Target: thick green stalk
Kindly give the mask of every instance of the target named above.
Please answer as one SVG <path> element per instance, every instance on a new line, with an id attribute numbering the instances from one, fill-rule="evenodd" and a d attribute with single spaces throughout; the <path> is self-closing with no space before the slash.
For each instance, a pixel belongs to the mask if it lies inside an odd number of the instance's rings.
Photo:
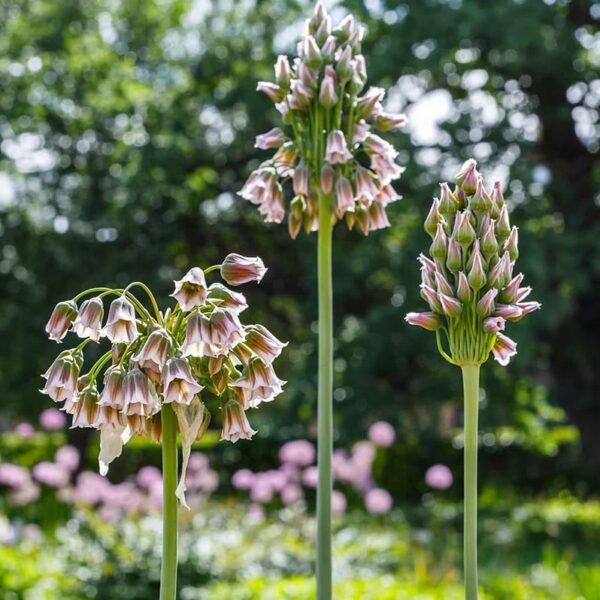
<path id="1" fill-rule="evenodd" d="M 479 365 L 462 365 L 464 400 L 464 554 L 464 566 L 465 600 L 477 600 L 478 596 L 477 591 L 477 464 L 478 442 L 478 417 L 479 377 L 480 369 Z"/>
<path id="2" fill-rule="evenodd" d="M 163 486 L 163 545 L 161 571 L 160 600 L 176 600 L 177 580 L 177 558 L 178 514 L 177 499 L 175 493 L 177 482 L 177 430 L 176 417 L 170 405 L 164 405 L 161 412 L 162 426 L 162 454 Z"/>
<path id="3" fill-rule="evenodd" d="M 318 258 L 319 358 L 318 381 L 318 476 L 317 499 L 317 600 L 332 600 L 332 562 L 331 511 L 333 430 L 333 419 L 332 396 L 333 377 L 332 282 L 332 231 L 329 195 L 321 194 L 319 204 Z"/>

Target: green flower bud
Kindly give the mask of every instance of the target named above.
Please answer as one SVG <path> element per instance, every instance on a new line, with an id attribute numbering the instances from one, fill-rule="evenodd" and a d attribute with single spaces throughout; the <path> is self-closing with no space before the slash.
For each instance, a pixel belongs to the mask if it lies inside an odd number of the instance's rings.
<path id="1" fill-rule="evenodd" d="M 310 35 L 305 38 L 303 52 L 304 52 L 305 62 L 310 68 L 317 68 L 321 65 L 322 59 L 320 50 L 313 36 Z"/>
<path id="2" fill-rule="evenodd" d="M 506 286 L 506 285 L 510 279 L 510 257 L 507 251 L 505 252 L 497 263 L 491 269 L 488 276 L 488 282 L 490 286 L 500 289 Z"/>
<path id="3" fill-rule="evenodd" d="M 453 236 L 462 247 L 467 248 L 476 239 L 476 232 L 470 220 L 471 214 L 468 209 L 457 215 L 455 225 Z"/>
<path id="4" fill-rule="evenodd" d="M 490 316 L 494 313 L 495 309 L 495 305 L 494 301 L 498 293 L 498 289 L 492 288 L 487 291 L 479 301 L 476 306 L 476 312 L 481 318 L 485 318 Z"/>
<path id="5" fill-rule="evenodd" d="M 450 238 L 448 242 L 448 254 L 446 264 L 447 268 L 452 271 L 458 271 L 462 266 L 461 248 L 457 241 L 453 238 Z"/>
<path id="6" fill-rule="evenodd" d="M 477 291 L 485 285 L 486 281 L 486 276 L 482 256 L 479 250 L 479 246 L 478 243 L 475 247 L 469 260 L 471 266 L 468 275 L 468 283 L 473 290 Z"/>
<path id="7" fill-rule="evenodd" d="M 432 205 L 424 223 L 424 228 L 427 233 L 433 238 L 435 235 L 437 230 L 437 226 L 441 221 L 441 216 L 439 210 L 439 200 L 434 199 Z"/>
<path id="8" fill-rule="evenodd" d="M 461 302 L 454 298 L 448 296 L 442 293 L 438 294 L 440 304 L 442 308 L 442 312 L 447 316 L 451 318 L 455 318 L 459 316 L 462 311 L 463 306 Z"/>
<path id="9" fill-rule="evenodd" d="M 485 189 L 481 175 L 477 181 L 476 186 L 476 190 L 474 194 L 470 199 L 469 206 L 473 211 L 481 213 L 487 212 L 491 207 L 491 200 L 489 195 Z"/>
<path id="10" fill-rule="evenodd" d="M 459 202 L 456 198 L 452 193 L 447 183 L 440 184 L 441 190 L 439 202 L 439 212 L 443 215 L 454 215 L 457 211 L 459 207 Z"/>
<path id="11" fill-rule="evenodd" d="M 464 272 L 460 271 L 458 276 L 457 295 L 458 299 L 462 302 L 466 304 L 472 301 L 473 296 L 473 292 L 469 285 L 467 278 Z"/>
<path id="12" fill-rule="evenodd" d="M 469 159 L 464 164 L 455 178 L 456 184 L 462 189 L 465 194 L 470 195 L 475 193 L 477 188 L 477 182 L 480 176 L 476 168 L 477 162 L 473 159 Z"/>
<path id="13" fill-rule="evenodd" d="M 502 242 L 509 237 L 511 231 L 507 208 L 505 204 L 501 210 L 498 219 L 496 223 L 496 232 L 499 240 Z"/>
<path id="14" fill-rule="evenodd" d="M 505 206 L 505 203 L 500 184 L 499 182 L 495 182 L 492 192 L 490 196 L 492 203 L 490 214 L 493 219 L 499 219 L 501 209 Z"/>
<path id="15" fill-rule="evenodd" d="M 487 258 L 494 254 L 498 251 L 498 245 L 494 231 L 494 223 L 490 220 L 488 225 L 486 229 L 483 233 L 481 240 L 481 249 L 484 255 Z"/>
<path id="16" fill-rule="evenodd" d="M 505 246 L 505 250 L 508 251 L 510 258 L 513 262 L 518 259 L 519 254 L 518 247 L 518 228 L 514 225 L 511 230 L 510 234 Z"/>
<path id="17" fill-rule="evenodd" d="M 448 250 L 448 239 L 444 230 L 443 223 L 438 223 L 436 233 L 433 240 L 433 243 L 431 244 L 429 252 L 432 257 L 444 261 L 446 258 Z"/>

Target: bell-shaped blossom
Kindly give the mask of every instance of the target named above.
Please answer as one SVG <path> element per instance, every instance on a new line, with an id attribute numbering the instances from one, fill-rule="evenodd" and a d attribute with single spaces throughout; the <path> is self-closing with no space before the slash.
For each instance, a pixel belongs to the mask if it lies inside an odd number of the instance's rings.
<path id="1" fill-rule="evenodd" d="M 47 380 L 41 392 L 50 396 L 56 402 L 62 402 L 66 400 L 72 400 L 77 392 L 77 384 L 79 373 L 79 368 L 75 359 L 71 351 L 65 351 L 58 356 L 46 372 L 42 376 Z"/>
<path id="2" fill-rule="evenodd" d="M 192 356 L 196 357 L 213 356 L 213 352 L 211 348 L 212 340 L 212 333 L 210 319 L 200 313 L 195 313 L 187 321 L 185 338 L 182 346 L 183 356 Z"/>
<path id="3" fill-rule="evenodd" d="M 250 425 L 243 408 L 238 402 L 230 399 L 223 407 L 223 423 L 221 435 L 221 440 L 230 441 L 234 443 L 241 439 L 251 439 L 256 432 Z"/>
<path id="4" fill-rule="evenodd" d="M 54 309 L 46 325 L 45 330 L 50 339 L 60 343 L 71 327 L 78 313 L 77 306 L 74 301 L 65 301 L 57 304 Z"/>
<path id="5" fill-rule="evenodd" d="M 195 379 L 192 374 L 190 366 L 187 360 L 183 358 L 173 357 L 168 360 L 163 369 L 164 402 L 168 403 L 175 402 L 180 404 L 189 405 L 192 401 L 195 395 L 199 393 L 203 388 Z"/>
<path id="6" fill-rule="evenodd" d="M 285 135 L 281 129 L 276 127 L 263 134 L 256 136 L 255 147 L 260 149 L 265 150 L 273 148 L 277 148 L 282 145 L 285 140 Z"/>
<path id="7" fill-rule="evenodd" d="M 93 427 L 97 417 L 99 408 L 99 394 L 95 384 L 89 384 L 78 394 L 72 407 L 72 424 L 71 428 L 88 428 Z"/>
<path id="8" fill-rule="evenodd" d="M 126 415 L 138 415 L 147 417 L 155 413 L 159 406 L 156 390 L 153 384 L 143 372 L 139 368 L 135 368 L 128 372 L 123 382 L 123 392 L 124 400 L 123 413 Z"/>
<path id="9" fill-rule="evenodd" d="M 104 309 L 102 301 L 99 297 L 94 297 L 83 302 L 73 323 L 73 330 L 80 338 L 89 338 L 97 342 L 103 334 L 102 329 L 102 322 L 104 315 Z"/>
<path id="10" fill-rule="evenodd" d="M 254 408 L 263 402 L 269 402 L 282 392 L 282 386 L 286 383 L 278 378 L 275 373 L 271 364 L 267 363 L 260 358 L 257 357 L 253 359 L 244 367 L 242 375 L 231 383 L 231 387 L 240 388 L 240 397 L 242 400 L 245 408 Z"/>
<path id="11" fill-rule="evenodd" d="M 266 363 L 271 364 L 281 353 L 283 348 L 287 346 L 287 343 L 282 342 L 273 335 L 268 329 L 258 324 L 245 327 L 246 335 L 244 343 L 248 348 Z"/>
<path id="12" fill-rule="evenodd" d="M 233 253 L 226 256 L 221 266 L 221 277 L 230 285 L 236 286 L 251 282 L 255 282 L 260 283 L 267 270 L 264 265 L 263 261 L 258 257 L 248 257 Z"/>
<path id="13" fill-rule="evenodd" d="M 138 353 L 131 358 L 138 363 L 139 367 L 143 370 L 150 376 L 152 374 L 160 376 L 162 370 L 168 358 L 171 346 L 170 338 L 167 332 L 162 328 L 157 328 L 147 337 Z"/>
<path id="14" fill-rule="evenodd" d="M 508 364 L 512 356 L 516 355 L 517 351 L 517 344 L 511 339 L 501 333 L 497 333 L 495 342 L 492 351 L 495 359 L 500 365 L 505 366 Z"/>
<path id="15" fill-rule="evenodd" d="M 186 273 L 182 279 L 175 281 L 175 289 L 171 296 L 175 298 L 183 311 L 188 313 L 193 307 L 201 306 L 205 303 L 208 291 L 206 283 L 205 275 L 202 269 L 198 267 L 194 267 Z"/>
<path id="16" fill-rule="evenodd" d="M 114 365 L 105 371 L 104 380 L 104 387 L 100 396 L 100 406 L 110 407 L 121 411 L 125 403 L 124 392 L 124 382 L 127 371 L 122 365 Z"/>
<path id="17" fill-rule="evenodd" d="M 135 309 L 132 303 L 124 296 L 116 299 L 111 303 L 106 325 L 102 331 L 111 342 L 116 343 L 120 342 L 129 343 L 139 336 L 136 320 Z"/>
<path id="18" fill-rule="evenodd" d="M 212 283 L 208 289 L 208 297 L 213 303 L 222 308 L 238 313 L 244 311 L 248 306 L 245 296 L 242 294 L 234 291 L 219 283 Z"/>

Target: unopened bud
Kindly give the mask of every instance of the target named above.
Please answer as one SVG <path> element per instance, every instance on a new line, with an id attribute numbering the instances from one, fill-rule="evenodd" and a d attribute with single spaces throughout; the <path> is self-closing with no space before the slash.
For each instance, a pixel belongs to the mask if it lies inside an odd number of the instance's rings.
<path id="1" fill-rule="evenodd" d="M 439 292 L 451 297 L 454 295 L 453 289 L 450 285 L 446 279 L 440 272 L 436 270 L 435 275 L 435 279 L 436 287 Z"/>
<path id="2" fill-rule="evenodd" d="M 500 182 L 495 182 L 490 196 L 492 204 L 490 210 L 490 214 L 493 219 L 498 219 L 500 215 L 501 209 L 505 206 L 505 202 L 502 191 Z"/>
<path id="3" fill-rule="evenodd" d="M 283 55 L 279 55 L 275 67 L 275 79 L 277 84 L 282 90 L 286 91 L 289 89 L 291 77 L 291 70 L 289 62 L 287 56 Z"/>
<path id="4" fill-rule="evenodd" d="M 519 255 L 518 246 L 518 228 L 515 226 L 513 226 L 510 233 L 509 237 L 506 243 L 505 249 L 509 254 L 510 258 L 513 262 L 517 259 Z"/>
<path id="5" fill-rule="evenodd" d="M 309 185 L 310 173 L 309 169 L 305 165 L 303 161 L 302 160 L 294 170 L 293 181 L 293 188 L 294 194 L 299 195 L 305 195 L 305 196 L 309 194 Z"/>
<path id="6" fill-rule="evenodd" d="M 491 202 L 490 197 L 486 190 L 484 186 L 482 177 L 480 176 L 477 181 L 476 188 L 475 192 L 471 198 L 469 203 L 469 207 L 474 211 L 480 213 L 484 213 L 488 211 L 491 206 Z"/>
<path id="7" fill-rule="evenodd" d="M 310 35 L 305 38 L 304 42 L 303 53 L 307 65 L 312 68 L 318 68 L 321 64 L 322 59 L 320 51 L 318 46 L 313 36 Z"/>
<path id="8" fill-rule="evenodd" d="M 504 241 L 505 239 L 509 237 L 511 231 L 507 208 L 505 204 L 501 210 L 498 218 L 496 224 L 496 232 L 498 237 L 500 241 Z"/>
<path id="9" fill-rule="evenodd" d="M 448 253 L 446 263 L 447 268 L 452 271 L 456 271 L 461 268 L 462 264 L 461 248 L 457 241 L 452 238 L 450 238 L 448 242 Z"/>
<path id="10" fill-rule="evenodd" d="M 500 298 L 502 302 L 509 304 L 513 303 L 517 301 L 517 296 L 519 288 L 524 278 L 524 274 L 520 273 L 512 278 L 508 284 L 501 290 L 500 294 Z"/>
<path id="11" fill-rule="evenodd" d="M 501 303 L 495 305 L 495 314 L 507 320 L 518 320 L 522 315 L 522 309 L 518 306 L 514 304 L 499 304 Z"/>
<path id="12" fill-rule="evenodd" d="M 469 284 L 465 272 L 459 272 L 457 288 L 457 296 L 459 300 L 465 304 L 470 303 L 473 297 L 473 292 Z"/>
<path id="13" fill-rule="evenodd" d="M 488 257 L 494 254 L 498 251 L 498 245 L 494 231 L 494 226 L 492 221 L 490 221 L 482 236 L 481 241 L 481 249 L 484 255 Z"/>
<path id="14" fill-rule="evenodd" d="M 492 288 L 485 293 L 479 301 L 476 306 L 476 311 L 479 316 L 483 318 L 487 317 L 493 314 L 495 309 L 495 299 L 498 293 L 498 289 Z"/>
<path id="15" fill-rule="evenodd" d="M 463 165 L 459 172 L 455 177 L 456 184 L 468 195 L 471 195 L 475 193 L 477 188 L 477 183 L 480 176 L 476 169 L 477 164 L 474 159 L 468 159 Z"/>
<path id="16" fill-rule="evenodd" d="M 332 67 L 328 65 L 326 69 L 325 76 L 321 83 L 319 97 L 319 101 L 322 106 L 326 108 L 332 108 L 338 101 L 338 96 L 336 91 L 335 72 Z M 328 69 L 332 70 L 328 74 Z"/>
<path id="17" fill-rule="evenodd" d="M 509 270 L 510 268 L 510 258 L 507 251 L 505 252 L 497 263 L 491 269 L 488 276 L 488 282 L 490 286 L 500 289 L 506 285 L 510 278 Z"/>
<path id="18" fill-rule="evenodd" d="M 427 302 L 432 310 L 438 313 L 442 313 L 442 307 L 437 293 L 432 287 L 421 284 L 420 289 L 421 297 Z"/>
<path id="19" fill-rule="evenodd" d="M 444 230 L 443 223 L 438 223 L 436 233 L 430 248 L 429 252 L 432 257 L 439 259 L 443 261 L 446 259 L 448 251 L 448 239 Z"/>
<path id="20" fill-rule="evenodd" d="M 462 247 L 465 248 L 469 247 L 476 237 L 476 233 L 474 228 L 470 221 L 471 215 L 470 211 L 466 210 L 457 215 L 454 229 L 453 236 Z"/>
<path id="21" fill-rule="evenodd" d="M 424 230 L 433 238 L 436 233 L 438 224 L 441 222 L 441 216 L 439 210 L 439 200 L 434 199 L 432 205 L 424 223 Z"/>
<path id="22" fill-rule="evenodd" d="M 452 193 L 447 183 L 443 183 L 439 185 L 441 189 L 439 203 L 439 210 L 441 214 L 446 215 L 453 215 L 457 212 L 458 208 L 458 201 Z"/>
<path id="23" fill-rule="evenodd" d="M 321 189 L 323 193 L 328 194 L 332 192 L 335 176 L 335 172 L 329 165 L 325 165 L 321 170 Z"/>
<path id="24" fill-rule="evenodd" d="M 330 36 L 331 30 L 331 18 L 327 15 L 322 21 L 314 33 L 314 37 L 318 45 L 323 45 Z M 325 58 L 322 48 L 321 55 Z M 335 42 L 335 38 L 333 38 Z M 335 52 L 335 45 L 334 50 Z"/>
<path id="25" fill-rule="evenodd" d="M 402 114 L 395 114 L 382 112 L 377 115 L 375 122 L 375 127 L 381 131 L 386 132 L 401 128 L 406 124 L 407 120 L 406 115 Z"/>
<path id="26" fill-rule="evenodd" d="M 341 52 L 335 68 L 340 81 L 345 82 L 349 80 L 352 76 L 352 68 L 351 64 L 352 60 L 352 49 L 347 45 Z"/>
<path id="27" fill-rule="evenodd" d="M 274 102 L 280 102 L 283 100 L 285 93 L 277 84 L 271 82 L 259 81 L 256 90 L 264 93 Z"/>
<path id="28" fill-rule="evenodd" d="M 470 258 L 471 266 L 468 275 L 468 283 L 473 290 L 477 291 L 485 285 L 486 281 L 486 276 L 482 256 L 477 245 L 474 249 Z"/>
<path id="29" fill-rule="evenodd" d="M 321 54 L 324 61 L 330 62 L 334 60 L 336 49 L 336 38 L 330 35 L 325 39 L 323 44 L 321 48 Z M 317 39 L 318 43 L 322 43 L 318 38 Z"/>
<path id="30" fill-rule="evenodd" d="M 461 302 L 454 298 L 448 296 L 442 293 L 438 294 L 438 295 L 442 310 L 444 314 L 451 318 L 455 318 L 459 316 L 462 311 L 463 306 Z"/>
<path id="31" fill-rule="evenodd" d="M 348 14 L 339 24 L 335 30 L 334 33 L 337 37 L 343 40 L 348 40 L 350 36 L 354 31 L 354 18 L 352 14 Z"/>

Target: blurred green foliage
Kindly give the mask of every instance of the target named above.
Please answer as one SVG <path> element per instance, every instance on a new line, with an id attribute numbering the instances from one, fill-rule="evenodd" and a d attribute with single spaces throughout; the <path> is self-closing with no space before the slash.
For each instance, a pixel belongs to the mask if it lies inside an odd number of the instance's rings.
<path id="1" fill-rule="evenodd" d="M 270 77 L 277 52 L 291 53 L 309 2 L 204 0 L 105 1 L 16 0 L 0 4 L 0 339 L 0 394 L 3 414 L 33 418 L 47 402 L 36 393 L 42 373 L 58 349 L 43 337 L 43 326 L 54 304 L 93 284 L 119 285 L 141 278 L 167 295 L 172 279 L 193 264 L 209 265 L 231 251 L 261 255 L 271 270 L 259 288 L 248 291 L 254 316 L 291 344 L 279 370 L 288 382 L 286 395 L 253 418 L 263 437 L 276 441 L 313 432 L 316 394 L 316 291 L 314 235 L 291 242 L 285 227 L 265 226 L 254 209 L 235 196 L 245 177 L 263 156 L 252 148 L 254 136 L 274 125 L 277 117 L 268 100 L 255 92 L 256 81 Z M 519 354 L 506 370 L 491 362 L 484 368 L 481 432 L 497 437 L 489 469 L 501 467 L 509 482 L 530 478 L 541 488 L 552 478 L 573 483 L 578 458 L 570 449 L 551 461 L 527 457 L 513 446 L 555 457 L 562 444 L 575 439 L 556 406 L 580 429 L 589 473 L 600 465 L 597 341 L 600 329 L 597 295 L 600 273 L 598 126 L 598 4 L 590 1 L 346 0 L 333 11 L 336 17 L 351 9 L 369 30 L 364 48 L 371 84 L 389 87 L 390 108 L 407 110 L 413 126 L 393 139 L 407 170 L 398 189 L 406 198 L 389 212 L 393 227 L 364 239 L 339 227 L 335 231 L 336 431 L 340 443 L 360 437 L 370 422 L 382 418 L 394 423 L 407 448 L 405 480 L 414 461 L 460 463 L 460 454 L 450 443 L 460 422 L 460 381 L 458 373 L 438 357 L 431 337 L 402 323 L 404 313 L 419 306 L 417 255 L 428 243 L 421 224 L 438 181 L 451 177 L 461 160 L 474 154 L 486 175 L 510 176 L 507 198 L 521 232 L 520 265 L 544 310 L 508 331 L 519 342 Z M 589 477 L 582 490 L 598 488 L 597 477 Z"/>
<path id="2" fill-rule="evenodd" d="M 595 551 L 600 540 L 600 504 L 563 495 L 524 502 L 506 496 L 502 490 L 487 490 L 482 507 L 481 600 L 599 599 L 600 570 Z M 315 525 L 299 509 L 287 509 L 263 519 L 250 516 L 243 504 L 209 503 L 191 515 L 183 511 L 180 545 L 179 597 L 183 600 L 250 600 L 313 599 L 312 542 Z M 0 600 L 78 600 L 82 598 L 136 600 L 154 597 L 158 590 L 160 522 L 158 516 L 121 520 L 119 528 L 90 513 L 76 512 L 65 526 L 57 530 L 57 542 L 28 533 L 17 546 L 5 545 L 0 551 Z M 379 519 L 353 512 L 335 520 L 336 597 L 360 600 L 403 599 L 444 600 L 462 597 L 459 543 L 461 524 L 461 507 L 440 497 L 431 498 L 424 509 L 400 511 Z"/>

